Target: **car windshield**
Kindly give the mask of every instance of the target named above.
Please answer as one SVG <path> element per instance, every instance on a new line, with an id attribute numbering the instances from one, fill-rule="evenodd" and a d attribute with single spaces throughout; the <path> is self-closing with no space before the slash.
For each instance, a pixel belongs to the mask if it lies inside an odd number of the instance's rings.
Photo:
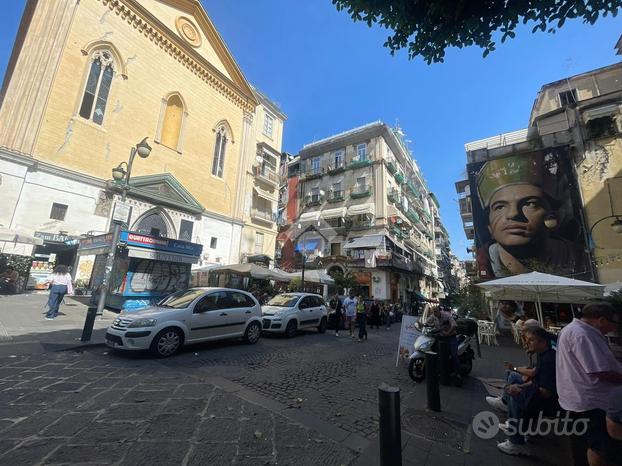
<path id="1" fill-rule="evenodd" d="M 188 289 L 190 290 L 179 291 L 172 294 L 166 297 L 157 304 L 161 307 L 174 308 L 178 309 L 188 307 L 195 299 L 204 294 L 205 290 L 197 289 Z"/>
<path id="2" fill-rule="evenodd" d="M 269 301 L 267 305 L 271 306 L 286 307 L 294 307 L 299 298 L 299 296 L 292 294 L 282 294 L 276 296 Z"/>

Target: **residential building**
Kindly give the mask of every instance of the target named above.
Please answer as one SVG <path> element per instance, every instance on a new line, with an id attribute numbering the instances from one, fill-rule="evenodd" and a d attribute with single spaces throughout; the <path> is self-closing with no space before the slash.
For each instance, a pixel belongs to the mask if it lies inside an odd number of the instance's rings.
<path id="1" fill-rule="evenodd" d="M 240 257 L 241 261 L 261 262 L 267 265 L 274 260 L 277 232 L 277 206 L 280 194 L 280 176 L 281 152 L 284 124 L 286 117 L 284 113 L 259 90 L 254 89 L 255 95 L 259 104 L 256 108 L 253 129 L 253 139 L 257 143 L 253 152 L 248 151 L 252 156 L 244 161 L 246 168 L 244 184 L 244 221 L 240 249 Z"/>
<path id="2" fill-rule="evenodd" d="M 467 222 L 473 217 L 475 245 L 479 278 L 484 279 L 532 270 L 541 270 L 562 275 L 608 283 L 622 280 L 622 132 L 622 62 L 543 85 L 537 96 L 526 129 L 466 144 L 469 180 L 456 183 L 459 194 L 464 192 L 464 199 L 473 199 L 471 214 L 466 201 L 461 201 L 461 210 L 468 238 Z M 525 220 L 526 213 L 513 215 L 512 219 L 513 239 L 531 237 L 530 243 L 522 240 L 522 255 L 506 254 L 514 248 L 502 244 L 504 234 L 495 235 L 495 200 L 499 200 L 499 193 L 510 186 L 527 186 L 536 200 L 533 212 L 540 212 L 537 222 L 533 220 L 529 235 L 518 234 Z"/>
<path id="3" fill-rule="evenodd" d="M 269 211 L 266 196 L 250 197 L 249 193 L 269 193 L 275 204 L 277 184 L 270 173 L 278 168 L 284 116 L 263 94 L 254 91 L 240 70 L 199 0 L 28 0 L 5 77 L 0 98 L 0 170 L 2 174 L 0 225 L 33 234 L 70 242 L 83 235 L 109 231 L 113 209 L 121 194 L 117 184 L 111 180 L 111 169 L 128 160 L 131 148 L 146 136 L 153 149 L 147 159 L 136 158 L 132 171 L 128 203 L 132 210 L 127 228 L 167 237 L 190 240 L 204 245 L 200 264 L 239 262 L 241 246 L 244 254 L 257 251 L 266 253 L 273 248 L 276 231 L 272 218 L 262 224 L 261 214 Z M 48 255 L 27 245 L 0 244 L 5 253 Z M 266 162 L 253 178 L 248 172 L 260 155 Z"/>
<path id="4" fill-rule="evenodd" d="M 420 296 L 431 298 L 440 291 L 434 247 L 435 206 L 424 178 L 406 145 L 402 131 L 378 121 L 305 145 L 299 153 L 295 165 L 299 169 L 290 171 L 290 178 L 298 179 L 299 211 L 292 224 L 288 215 L 287 234 L 304 259 L 306 267 L 322 268 L 328 272 L 351 272 L 359 284 L 358 293 L 409 305 Z M 283 251 L 283 261 L 296 264 L 295 258 L 286 256 Z M 289 201 L 293 192 L 289 191 Z"/>

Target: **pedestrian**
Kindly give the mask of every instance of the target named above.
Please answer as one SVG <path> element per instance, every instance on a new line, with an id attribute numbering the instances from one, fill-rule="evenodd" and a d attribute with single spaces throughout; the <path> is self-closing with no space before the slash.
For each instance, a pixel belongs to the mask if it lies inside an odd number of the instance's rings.
<path id="1" fill-rule="evenodd" d="M 50 286 L 50 291 L 48 301 L 48 311 L 46 315 L 46 320 L 53 320 L 58 314 L 59 307 L 63 299 L 66 294 L 73 295 L 73 285 L 71 276 L 66 265 L 57 265 L 53 272 L 48 278 L 47 282 Z"/>
<path id="2" fill-rule="evenodd" d="M 356 308 L 356 318 L 358 325 L 359 333 L 358 337 L 358 341 L 361 342 L 367 339 L 367 332 L 366 328 L 367 312 L 366 306 L 362 296 L 358 296 L 358 302 Z"/>
<path id="3" fill-rule="evenodd" d="M 19 274 L 12 265 L 7 265 L 5 270 L 0 276 L 0 294 L 12 294 L 17 291 L 17 287 L 19 276 Z"/>
<path id="4" fill-rule="evenodd" d="M 572 418 L 583 420 L 583 425 L 587 420 L 587 430 L 584 436 L 572 436 L 572 452 L 575 465 L 589 464 L 591 466 L 606 465 L 608 460 L 615 465 L 620 458 L 615 456 L 620 445 L 607 434 L 606 413 L 614 390 L 622 385 L 622 366 L 616 359 L 610 348 L 605 335 L 618 329 L 621 323 L 621 316 L 610 303 L 601 301 L 588 303 L 583 309 L 581 318 L 576 318 L 561 331 L 558 339 L 556 368 L 559 402 L 562 408 L 570 412 Z"/>
<path id="5" fill-rule="evenodd" d="M 338 337 L 339 335 L 339 330 L 342 324 L 343 314 L 343 305 L 339 297 L 338 293 L 335 293 L 332 304 L 334 305 L 335 315 L 335 336 Z"/>
<path id="6" fill-rule="evenodd" d="M 354 296 L 354 292 L 350 290 L 349 296 L 344 299 L 343 306 L 345 310 L 345 316 L 346 326 L 349 330 L 349 334 L 351 338 L 355 338 L 354 332 L 354 328 L 356 317 L 356 310 L 358 302 Z"/>
<path id="7" fill-rule="evenodd" d="M 374 299 L 374 300 L 370 307 L 370 325 L 373 329 L 374 325 L 378 330 L 380 328 L 381 320 L 380 310 L 380 306 L 377 299 Z"/>

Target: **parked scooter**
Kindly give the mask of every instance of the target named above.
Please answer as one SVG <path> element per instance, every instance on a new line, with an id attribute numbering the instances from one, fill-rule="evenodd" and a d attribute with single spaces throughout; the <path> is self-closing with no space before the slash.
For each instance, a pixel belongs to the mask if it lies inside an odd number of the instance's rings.
<path id="1" fill-rule="evenodd" d="M 409 362 L 408 371 L 412 380 L 419 383 L 423 381 L 425 377 L 425 353 L 429 351 L 436 351 L 435 345 L 441 332 L 433 325 L 419 323 L 415 324 L 422 334 L 415 340 L 413 353 L 409 357 Z M 460 365 L 457 372 L 461 376 L 466 376 L 471 372 L 474 353 L 470 343 L 471 341 L 470 330 L 466 330 L 465 334 L 460 333 L 457 335 L 458 343 L 458 357 Z M 440 364 L 451 364 L 451 358 L 446 361 L 441 361 Z"/>

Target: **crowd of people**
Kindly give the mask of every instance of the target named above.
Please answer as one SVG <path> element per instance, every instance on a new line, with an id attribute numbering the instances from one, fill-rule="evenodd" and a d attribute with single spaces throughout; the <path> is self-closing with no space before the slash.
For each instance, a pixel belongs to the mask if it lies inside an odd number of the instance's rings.
<path id="1" fill-rule="evenodd" d="M 329 302 L 329 306 L 335 314 L 335 336 L 339 337 L 339 331 L 344 325 L 351 338 L 356 339 L 360 342 L 366 341 L 368 336 L 367 327 L 379 329 L 382 326 L 390 330 L 392 322 L 397 322 L 401 320 L 401 311 L 399 305 L 379 301 L 372 296 L 370 299 L 364 299 L 362 295 L 357 296 L 352 290 L 343 300 L 336 292 Z M 358 327 L 358 336 L 356 331 Z"/>
<path id="2" fill-rule="evenodd" d="M 554 418 L 559 422 L 565 418 L 575 427 L 569 431 L 574 464 L 596 466 L 621 464 L 622 452 L 622 366 L 615 357 L 608 343 L 607 334 L 621 328 L 621 314 L 608 302 L 594 302 L 585 306 L 580 317 L 575 319 L 556 336 L 548 332 L 535 320 L 526 320 L 521 326 L 521 341 L 534 364 L 518 368 L 511 363 L 504 364 L 507 371 L 507 383 L 502 397 L 487 397 L 486 401 L 494 408 L 507 413 L 508 419 L 498 427 L 508 434 L 509 439 L 497 445 L 502 452 L 514 455 L 531 455 L 532 451 L 525 433 L 538 432 L 537 424 L 541 419 Z"/>

